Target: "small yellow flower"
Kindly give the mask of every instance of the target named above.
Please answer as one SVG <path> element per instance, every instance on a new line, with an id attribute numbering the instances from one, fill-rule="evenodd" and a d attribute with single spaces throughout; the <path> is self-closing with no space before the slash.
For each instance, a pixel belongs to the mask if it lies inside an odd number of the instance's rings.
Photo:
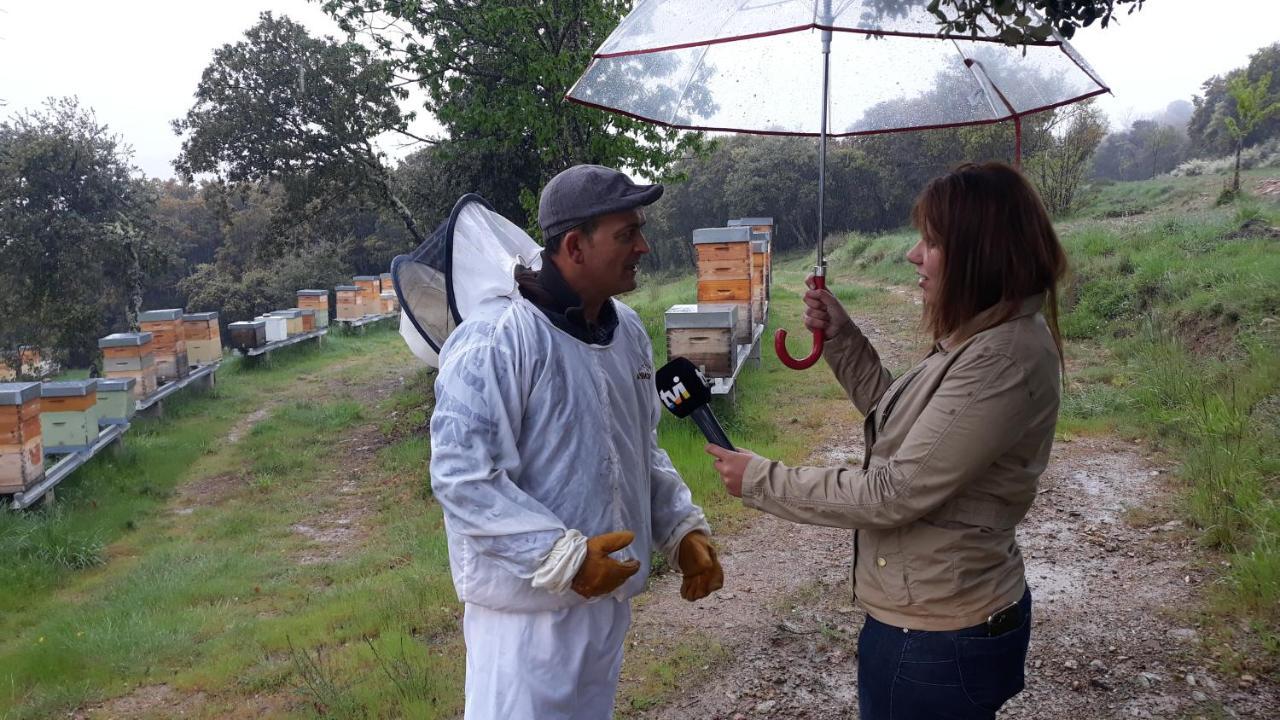
<path id="1" fill-rule="evenodd" d="M 82 637 L 84 634 L 84 632 L 82 631 L 78 631 L 77 633 L 77 637 Z"/>
<path id="2" fill-rule="evenodd" d="M 41 636 L 38 640 L 38 643 L 42 643 L 45 641 L 45 637 Z"/>

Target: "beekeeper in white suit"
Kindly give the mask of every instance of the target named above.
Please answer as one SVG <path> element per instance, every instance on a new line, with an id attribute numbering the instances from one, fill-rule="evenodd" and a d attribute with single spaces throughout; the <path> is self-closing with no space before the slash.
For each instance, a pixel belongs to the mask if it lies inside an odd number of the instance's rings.
<path id="1" fill-rule="evenodd" d="M 482 301 L 443 344 L 431 427 L 433 492 L 444 509 L 454 586 L 465 605 L 464 632 L 467 650 L 466 711 L 467 720 L 558 719 L 604 720 L 612 716 L 624 640 L 630 621 L 630 599 L 645 589 L 651 551 L 658 551 L 683 573 L 682 597 L 695 601 L 722 587 L 723 578 L 704 515 L 656 439 L 660 410 L 654 386 L 651 344 L 636 313 L 612 297 L 636 288 L 637 264 L 649 249 L 643 233 L 643 208 L 660 198 L 664 187 L 637 185 L 619 171 L 580 164 L 550 180 L 540 198 L 539 219 L 546 241 L 540 272 L 516 267 L 517 293 Z"/>

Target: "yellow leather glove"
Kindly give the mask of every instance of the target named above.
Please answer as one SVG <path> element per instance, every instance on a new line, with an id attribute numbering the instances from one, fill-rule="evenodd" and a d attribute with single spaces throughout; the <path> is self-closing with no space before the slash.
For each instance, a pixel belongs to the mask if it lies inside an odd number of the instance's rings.
<path id="1" fill-rule="evenodd" d="M 631 544 L 634 539 L 634 533 L 623 530 L 604 534 L 592 537 L 587 540 L 587 553 L 579 570 L 571 584 L 572 590 L 587 598 L 610 594 L 641 568 L 639 562 L 633 559 L 620 562 L 608 556 L 613 553 Z"/>
<path id="2" fill-rule="evenodd" d="M 694 531 L 685 535 L 680 544 L 677 557 L 679 566 L 683 576 L 681 595 L 686 601 L 696 601 L 723 587 L 723 572 L 714 547 L 705 533 L 701 531 Z"/>

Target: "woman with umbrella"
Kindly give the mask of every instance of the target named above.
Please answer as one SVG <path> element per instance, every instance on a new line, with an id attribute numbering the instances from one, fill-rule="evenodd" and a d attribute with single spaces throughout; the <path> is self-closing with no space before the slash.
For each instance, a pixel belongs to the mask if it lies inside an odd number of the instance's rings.
<path id="1" fill-rule="evenodd" d="M 868 614 L 859 639 L 858 690 L 861 718 L 992 718 L 1001 705 L 1022 689 L 1031 624 L 1031 597 L 1014 531 L 1036 497 L 1038 479 L 1048 464 L 1060 402 L 1062 355 L 1057 320 L 1057 285 L 1066 269 L 1065 256 L 1039 196 L 1021 174 L 1005 164 L 966 165 L 927 184 L 911 214 L 921 240 L 905 256 L 916 267 L 924 303 L 923 323 L 936 341 L 926 358 L 895 381 L 866 337 L 831 292 L 818 288 L 806 293 L 805 326 L 827 336 L 823 357 L 865 420 L 865 457 L 861 468 L 791 467 L 753 454 L 706 446 L 728 491 L 748 505 L 791 521 L 854 529 L 854 596 Z"/>

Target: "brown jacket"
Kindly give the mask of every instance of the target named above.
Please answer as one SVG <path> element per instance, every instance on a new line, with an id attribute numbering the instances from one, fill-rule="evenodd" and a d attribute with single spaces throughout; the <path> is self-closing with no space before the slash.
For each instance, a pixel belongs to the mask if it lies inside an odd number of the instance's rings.
<path id="1" fill-rule="evenodd" d="M 751 459 L 744 476 L 743 499 L 747 505 L 796 522 L 854 529 L 853 589 L 856 600 L 876 619 L 894 626 L 922 630 L 952 630 L 979 624 L 994 610 L 1020 598 L 1025 587 L 1023 562 L 1014 531 L 1036 497 L 1038 479 L 1048 463 L 1061 396 L 1060 357 L 1042 314 L 1043 294 L 1014 307 L 1012 318 L 955 344 L 939 343 L 924 361 L 894 381 L 873 347 L 852 322 L 828 338 L 823 355 L 855 406 L 865 415 L 866 451 L 862 468 L 793 468 L 762 458 Z M 982 328 L 1004 312 L 993 307 L 969 326 Z"/>

